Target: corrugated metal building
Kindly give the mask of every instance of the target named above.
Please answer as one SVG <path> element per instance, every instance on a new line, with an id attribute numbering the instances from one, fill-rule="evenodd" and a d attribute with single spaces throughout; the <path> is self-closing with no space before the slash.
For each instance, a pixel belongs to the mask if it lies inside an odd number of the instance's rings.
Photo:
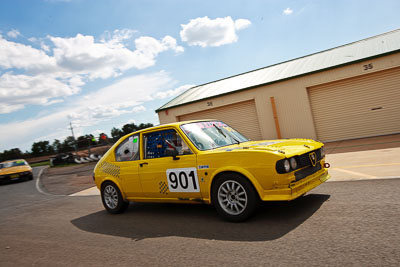
<path id="1" fill-rule="evenodd" d="M 303 57 L 202 85 L 191 88 L 164 105 L 156 111 L 162 124 L 177 121 L 196 119 L 219 119 L 237 129 L 251 140 L 299 137 L 317 139 L 325 142 L 390 134 L 400 133 L 400 29 L 394 31 Z"/>

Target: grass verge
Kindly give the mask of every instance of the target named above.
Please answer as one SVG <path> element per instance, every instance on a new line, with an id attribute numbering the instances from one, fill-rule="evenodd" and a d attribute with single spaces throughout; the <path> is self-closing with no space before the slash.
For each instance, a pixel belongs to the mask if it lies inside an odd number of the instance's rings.
<path id="1" fill-rule="evenodd" d="M 36 167 L 50 165 L 50 161 L 44 161 L 42 162 L 41 162 L 30 164 L 31 167 Z"/>

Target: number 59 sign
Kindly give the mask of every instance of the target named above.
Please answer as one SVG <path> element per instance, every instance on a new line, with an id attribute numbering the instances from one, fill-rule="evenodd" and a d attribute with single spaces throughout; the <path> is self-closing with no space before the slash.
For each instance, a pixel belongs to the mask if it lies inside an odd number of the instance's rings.
<path id="1" fill-rule="evenodd" d="M 166 174 L 168 183 L 169 191 L 172 192 L 198 192 L 200 191 L 196 168 L 180 168 L 178 169 L 167 169 Z"/>

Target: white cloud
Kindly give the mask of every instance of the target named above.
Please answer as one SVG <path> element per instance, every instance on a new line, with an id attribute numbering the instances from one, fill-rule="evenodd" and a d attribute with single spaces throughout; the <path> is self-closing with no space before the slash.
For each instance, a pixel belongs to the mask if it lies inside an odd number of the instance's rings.
<path id="1" fill-rule="evenodd" d="M 133 113 L 143 112 L 147 110 L 146 109 L 144 106 L 135 106 L 137 107 L 133 107 L 132 110 Z"/>
<path id="2" fill-rule="evenodd" d="M 137 31 L 136 30 L 128 29 L 117 29 L 112 32 L 107 31 L 103 33 L 103 34 L 100 41 L 103 43 L 112 43 L 117 44 L 129 39 L 131 39 L 136 32 L 137 34 Z"/>
<path id="3" fill-rule="evenodd" d="M 287 7 L 284 11 L 283 9 L 283 14 L 286 15 L 290 15 L 294 12 L 293 11 L 292 9 L 288 7 L 288 9 Z"/>
<path id="4" fill-rule="evenodd" d="M 47 106 L 52 105 L 57 103 L 61 103 L 65 101 L 62 99 L 53 99 L 55 100 L 51 100 L 44 104 L 43 105 Z"/>
<path id="5" fill-rule="evenodd" d="M 96 92 L 87 94 L 79 100 L 72 103 L 66 103 L 63 108 L 49 114 L 42 113 L 41 115 L 34 118 L 18 122 L 6 123 L 0 123 L 0 151 L 14 147 L 19 147 L 25 149 L 29 149 L 34 140 L 50 140 L 57 139 L 61 140 L 72 134 L 67 127 L 70 121 L 72 121 L 76 135 L 88 133 L 85 127 L 97 125 L 102 129 L 102 123 L 113 118 L 113 124 L 116 118 L 124 114 L 140 114 L 146 110 L 144 103 L 149 101 L 154 100 L 154 95 L 164 90 L 170 90 L 176 82 L 165 72 L 154 73 L 132 76 L 118 81 L 112 85 L 100 89 Z M 119 122 L 112 126 L 118 126 Z"/>
<path id="6" fill-rule="evenodd" d="M 15 29 L 12 30 L 7 33 L 7 37 L 8 36 L 11 38 L 16 38 L 21 35 L 19 31 Z"/>
<path id="7" fill-rule="evenodd" d="M 48 105 L 61 102 L 62 100 L 58 98 L 75 94 L 81 89 L 67 82 L 62 82 L 50 76 L 42 75 L 33 76 L 21 75 L 15 75 L 8 73 L 0 76 L 0 114 L 13 112 L 23 108 L 28 104 L 39 105 Z"/>
<path id="8" fill-rule="evenodd" d="M 141 64 L 143 64 L 143 67 L 138 67 L 139 69 L 142 68 L 154 65 L 154 61 L 157 55 L 162 52 L 169 50 L 174 50 L 176 54 L 184 51 L 184 48 L 180 46 L 177 46 L 176 40 L 170 36 L 165 36 L 160 42 L 154 38 L 145 36 L 137 39 L 135 41 L 136 48 L 135 55 Z"/>
<path id="9" fill-rule="evenodd" d="M 21 69 L 25 70 L 29 72 L 41 73 L 45 73 L 51 71 L 56 67 L 56 63 L 55 59 L 49 56 L 41 50 L 36 49 L 30 46 L 14 42 L 11 42 L 6 40 L 0 36 L 0 68 L 7 69 Z"/>
<path id="10" fill-rule="evenodd" d="M 155 65 L 155 60 L 159 53 L 169 50 L 177 52 L 182 51 L 182 47 L 176 45 L 176 40 L 170 36 L 166 36 L 160 41 L 152 37 L 143 36 L 135 40 L 136 50 L 129 50 L 121 41 L 130 37 L 132 33 L 125 30 L 126 31 L 114 33 L 113 38 L 107 41 L 96 42 L 93 36 L 86 36 L 79 34 L 73 38 L 49 37 L 55 46 L 53 50 L 56 61 L 58 65 L 67 71 L 83 75 L 87 75 L 90 79 L 102 78 L 103 79 L 120 75 L 122 72 L 132 68 L 142 69 Z"/>
<path id="11" fill-rule="evenodd" d="M 165 72 L 161 71 L 156 73 L 131 76 L 120 80 L 109 86 L 103 88 L 94 93 L 88 94 L 83 104 L 90 106 L 92 102 L 101 105 L 106 105 L 109 103 L 115 103 L 122 108 L 127 108 L 135 106 L 147 101 L 153 100 L 152 95 L 164 88 L 170 88 L 175 83 L 171 77 Z"/>
<path id="12" fill-rule="evenodd" d="M 41 49 L 47 52 L 50 52 L 51 51 L 49 46 L 44 43 L 45 42 L 41 42 L 40 47 L 41 45 Z"/>
<path id="13" fill-rule="evenodd" d="M 102 121 L 108 120 L 126 114 L 130 114 L 135 113 L 142 112 L 146 110 L 144 106 L 137 106 L 133 108 L 129 109 L 124 109 L 120 108 L 115 104 L 110 104 L 107 106 L 102 106 L 98 105 L 85 108 L 77 108 L 78 112 L 73 112 L 68 115 L 68 118 L 78 127 L 84 127 L 94 125 Z"/>
<path id="14" fill-rule="evenodd" d="M 0 35 L 0 114 L 8 113 L 23 109 L 29 105 L 39 105 L 46 106 L 64 102 L 62 106 L 54 106 L 50 115 L 46 109 L 36 115 L 32 115 L 30 119 L 18 122 L 0 123 L 0 151 L 12 147 L 18 147 L 29 150 L 33 140 L 62 139 L 71 134 L 67 127 L 70 120 L 74 123 L 74 130 L 76 134 L 84 134 L 88 126 L 99 125 L 105 121 L 129 114 L 141 116 L 141 112 L 146 112 L 145 103 L 154 99 L 170 97 L 179 93 L 187 87 L 179 87 L 175 89 L 176 83 L 166 72 L 161 72 L 132 76 L 121 79 L 108 86 L 91 93 L 82 93 L 82 96 L 73 102 L 66 101 L 68 97 L 78 93 L 86 83 L 95 79 L 104 79 L 117 76 L 129 69 L 143 69 L 154 65 L 159 54 L 168 51 L 179 53 L 183 52 L 184 48 L 178 45 L 176 40 L 168 35 L 160 39 L 147 36 L 139 37 L 133 40 L 136 31 L 127 29 L 113 31 L 100 40 L 96 40 L 93 36 L 78 34 L 74 37 L 67 38 L 48 36 L 44 38 L 33 37 L 28 39 L 31 45 L 11 40 L 12 36 L 8 35 L 4 37 Z"/>
<path id="15" fill-rule="evenodd" d="M 181 40 L 188 43 L 191 46 L 199 46 L 204 47 L 211 46 L 215 47 L 236 42 L 238 38 L 236 31 L 244 29 L 250 26 L 251 22 L 245 19 L 239 19 L 234 22 L 230 16 L 223 18 L 210 19 L 206 16 L 193 19 L 187 24 L 181 24 L 182 29 L 180 32 Z"/>
<path id="16" fill-rule="evenodd" d="M 167 89 L 175 83 L 166 72 L 159 72 L 157 73 L 133 76 L 122 79 L 111 85 L 103 88 L 94 93 L 88 94 L 79 101 L 75 103 L 71 110 L 69 117 L 74 123 L 80 126 L 87 126 L 94 125 L 102 121 L 121 116 L 120 115 L 137 113 L 146 111 L 146 109 L 143 105 L 143 103 L 153 100 L 153 96 L 165 88 Z"/>
<path id="17" fill-rule="evenodd" d="M 180 53 L 184 52 L 184 48 L 182 46 L 178 46 L 175 38 L 172 37 L 167 35 L 163 38 L 161 43 L 162 43 L 163 50 L 161 51 L 170 50 L 168 49 L 175 51 L 175 53 Z"/>
<path id="18" fill-rule="evenodd" d="M 238 19 L 236 20 L 235 21 L 235 29 L 237 30 L 241 30 L 246 28 L 250 26 L 251 24 L 251 22 L 249 20 L 245 19 Z"/>
<path id="19" fill-rule="evenodd" d="M 194 87 L 194 85 L 184 85 L 175 89 L 159 92 L 158 91 L 155 95 L 155 98 L 162 99 L 164 99 L 168 97 L 172 97 L 178 95 L 183 92 L 190 88 Z"/>
<path id="20" fill-rule="evenodd" d="M 77 93 L 86 82 L 96 79 L 104 79 L 115 77 L 132 68 L 143 69 L 155 65 L 157 56 L 162 52 L 169 51 L 179 53 L 184 51 L 183 47 L 177 45 L 176 40 L 170 36 L 166 36 L 160 40 L 145 35 L 134 40 L 135 49 L 129 49 L 123 42 L 131 39 L 136 31 L 128 29 L 122 29 L 109 33 L 100 41 L 96 41 L 93 36 L 78 34 L 74 37 L 67 38 L 47 36 L 47 39 L 29 38 L 30 41 L 37 45 L 40 49 L 20 43 L 6 40 L 0 34 L 0 69 L 7 70 L 0 78 L 0 113 L 9 113 L 22 109 L 27 105 L 47 105 L 61 102 L 64 98 Z M 19 74 L 15 74 L 17 69 Z"/>
<path id="21" fill-rule="evenodd" d="M 53 138 L 62 139 L 70 135 L 65 126 L 68 124 L 67 117 L 68 111 L 60 111 L 46 116 L 42 116 L 32 119 L 25 120 L 23 121 L 0 124 L 0 139 L 3 140 L 0 144 L 0 151 L 14 147 L 18 147 L 24 149 L 30 149 L 33 141 L 38 139 L 43 140 Z"/>

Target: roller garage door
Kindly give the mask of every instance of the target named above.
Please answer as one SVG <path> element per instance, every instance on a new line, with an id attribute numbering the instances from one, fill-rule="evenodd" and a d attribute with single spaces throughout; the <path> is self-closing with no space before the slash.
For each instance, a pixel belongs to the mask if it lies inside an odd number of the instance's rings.
<path id="1" fill-rule="evenodd" d="M 393 68 L 393 69 L 377 72 L 309 88 L 308 92 L 318 139 L 322 141 L 333 141 L 400 133 L 400 68 Z"/>
<path id="2" fill-rule="evenodd" d="M 248 138 L 252 140 L 262 140 L 262 137 L 260 129 L 254 100 L 245 101 L 229 105 L 213 108 L 198 112 L 183 115 L 179 117 L 179 121 L 193 120 L 204 119 L 215 119 L 220 120 L 226 123 L 232 127 L 236 129 L 241 133 Z"/>

